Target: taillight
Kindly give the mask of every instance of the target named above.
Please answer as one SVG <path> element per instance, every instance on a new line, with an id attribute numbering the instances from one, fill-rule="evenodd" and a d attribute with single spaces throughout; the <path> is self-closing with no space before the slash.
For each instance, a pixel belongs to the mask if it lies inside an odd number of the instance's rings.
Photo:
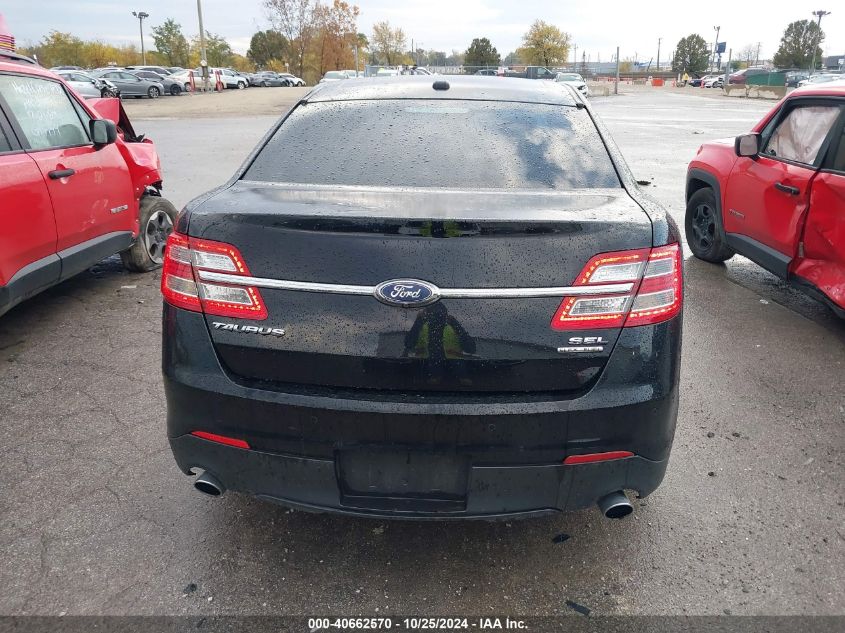
<path id="1" fill-rule="evenodd" d="M 565 297 L 552 320 L 551 328 L 562 331 L 588 329 L 629 327 L 659 323 L 675 316 L 681 311 L 682 299 L 681 249 L 678 243 L 661 247 L 600 254 L 590 260 L 579 275 L 574 286 L 588 286 L 596 284 L 631 283 L 631 291 L 623 294 L 607 294 Z"/>
<path id="2" fill-rule="evenodd" d="M 241 276 L 250 276 L 249 270 L 237 248 L 225 243 L 189 237 L 175 232 L 168 237 L 162 275 L 161 289 L 165 301 L 176 307 L 217 316 L 263 320 L 269 316 L 258 288 L 250 286 L 234 285 L 199 281 L 196 271 L 209 271 Z"/>

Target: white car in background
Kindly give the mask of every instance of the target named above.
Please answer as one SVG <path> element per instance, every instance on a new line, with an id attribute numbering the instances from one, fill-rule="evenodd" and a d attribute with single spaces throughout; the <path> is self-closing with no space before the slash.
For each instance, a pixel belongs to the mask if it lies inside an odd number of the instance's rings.
<path id="1" fill-rule="evenodd" d="M 231 69 L 223 68 L 209 68 L 209 85 L 213 90 L 215 82 L 215 71 L 219 73 L 221 82 L 224 88 L 241 89 L 246 89 L 249 85 L 249 80 L 246 76 L 242 75 Z M 202 85 L 202 72 L 200 68 L 189 70 L 185 70 L 168 75 L 168 79 L 175 80 L 184 87 L 185 91 L 190 90 L 191 75 L 193 75 L 196 89 L 200 89 Z"/>
<path id="2" fill-rule="evenodd" d="M 799 82 L 797 87 L 802 87 L 810 85 L 825 84 L 833 82 L 840 83 L 845 81 L 845 74 L 831 73 L 818 73 Z"/>
<path id="3" fill-rule="evenodd" d="M 305 86 L 306 82 L 301 78 L 292 74 L 288 73 L 276 73 L 282 78 L 287 79 L 290 85 L 296 87 Z"/>
<path id="4" fill-rule="evenodd" d="M 324 83 L 345 80 L 349 78 L 346 71 L 327 71 L 319 83 Z"/>
<path id="5" fill-rule="evenodd" d="M 560 83 L 564 83 L 570 85 L 581 93 L 585 98 L 590 96 L 589 88 L 581 75 L 577 73 L 567 72 L 558 72 L 555 81 Z"/>
<path id="6" fill-rule="evenodd" d="M 84 72 L 76 70 L 60 70 L 56 73 L 81 96 L 85 98 L 94 98 L 119 96 L 120 92 L 118 88 L 112 83 L 105 79 L 92 77 Z"/>

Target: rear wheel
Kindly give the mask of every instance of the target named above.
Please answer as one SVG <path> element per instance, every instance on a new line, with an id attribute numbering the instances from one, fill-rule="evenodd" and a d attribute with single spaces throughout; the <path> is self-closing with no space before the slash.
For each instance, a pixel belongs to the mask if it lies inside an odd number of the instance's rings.
<path id="1" fill-rule="evenodd" d="M 148 89 L 147 93 L 150 99 L 157 99 L 161 94 L 161 92 L 158 87 L 154 86 L 152 86 Z"/>
<path id="2" fill-rule="evenodd" d="M 163 261 L 164 249 L 167 238 L 173 231 L 177 214 L 175 207 L 167 200 L 158 196 L 152 196 L 148 195 L 141 199 L 139 216 L 140 222 L 140 232 L 135 244 L 127 250 L 120 253 L 123 264 L 129 270 L 135 272 L 148 272 L 160 267 Z"/>
<path id="3" fill-rule="evenodd" d="M 182 92 L 182 88 L 177 84 L 173 84 L 170 89 L 170 94 L 173 96 L 177 96 Z"/>
<path id="4" fill-rule="evenodd" d="M 718 206 L 714 192 L 711 188 L 707 187 L 697 191 L 691 196 L 687 206 L 685 221 L 685 231 L 688 244 L 693 254 L 698 258 L 708 262 L 719 263 L 731 258 L 735 253 L 727 244 Z"/>

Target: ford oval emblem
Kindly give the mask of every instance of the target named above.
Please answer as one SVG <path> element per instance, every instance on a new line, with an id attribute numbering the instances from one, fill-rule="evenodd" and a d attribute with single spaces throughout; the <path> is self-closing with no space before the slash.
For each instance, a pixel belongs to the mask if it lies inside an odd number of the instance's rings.
<path id="1" fill-rule="evenodd" d="M 432 284 L 417 280 L 400 279 L 387 281 L 380 284 L 375 288 L 375 298 L 384 303 L 404 307 L 421 307 L 437 301 L 440 297 L 438 288 Z"/>

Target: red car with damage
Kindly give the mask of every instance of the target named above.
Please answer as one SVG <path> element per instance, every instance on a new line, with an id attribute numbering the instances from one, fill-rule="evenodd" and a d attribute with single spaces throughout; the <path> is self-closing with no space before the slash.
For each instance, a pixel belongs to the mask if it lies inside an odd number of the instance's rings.
<path id="1" fill-rule="evenodd" d="M 118 99 L 83 100 L 61 78 L 16 53 L 0 50 L 0 275 L 0 315 L 22 301 L 86 269 L 106 257 L 119 253 L 125 266 L 132 271 L 147 272 L 161 266 L 164 245 L 178 213 L 172 204 L 160 196 L 162 181 L 160 162 L 153 142 L 135 134 Z"/>
<path id="2" fill-rule="evenodd" d="M 689 246 L 695 256 L 709 262 L 723 262 L 738 253 L 823 301 L 842 318 L 845 314 L 845 85 L 809 87 L 796 90 L 778 103 L 748 134 L 703 144 L 689 165 L 687 174 L 685 231 Z"/>

